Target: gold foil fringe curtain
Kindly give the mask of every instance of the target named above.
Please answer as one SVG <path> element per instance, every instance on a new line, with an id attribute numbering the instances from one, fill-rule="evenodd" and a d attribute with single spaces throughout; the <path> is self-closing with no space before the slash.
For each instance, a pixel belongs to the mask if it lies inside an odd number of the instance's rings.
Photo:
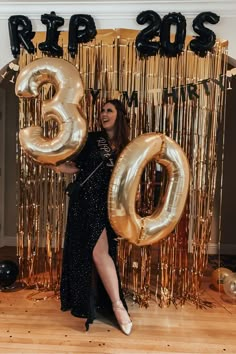
<path id="1" fill-rule="evenodd" d="M 222 128 L 227 46 L 227 42 L 217 42 L 213 53 L 209 53 L 202 59 L 186 48 L 179 57 L 169 58 L 158 55 L 141 60 L 137 55 L 134 41 L 138 31 L 130 30 L 100 30 L 94 41 L 80 45 L 78 55 L 73 59 L 67 54 L 67 33 L 61 34 L 60 39 L 64 49 L 64 59 L 71 61 L 78 69 L 84 82 L 85 94 L 80 106 L 88 118 L 89 130 L 99 130 L 98 116 L 102 103 L 109 98 L 118 98 L 123 99 L 127 107 L 131 139 L 143 133 L 156 131 L 164 133 L 176 141 L 185 151 L 189 160 L 192 175 L 189 196 L 183 216 L 173 233 L 158 244 L 140 248 L 120 239 L 118 256 L 123 287 L 141 306 L 147 306 L 152 294 L 161 306 L 167 306 L 171 303 L 178 304 L 190 300 L 198 305 L 202 304 L 200 294 L 201 281 L 207 265 L 207 248 L 210 238 L 217 167 L 216 162 L 217 132 Z M 57 291 L 60 281 L 61 258 L 67 206 L 64 191 L 67 180 L 65 175 L 58 175 L 45 167 L 37 165 L 27 157 L 19 146 L 18 157 L 19 174 L 18 183 L 18 253 L 21 277 L 27 286 Z M 161 199 L 165 185 L 165 172 L 154 162 L 147 165 L 143 174 L 138 193 L 137 209 L 140 214 L 147 215 L 151 213 Z M 20 128 L 36 124 L 44 127 L 45 135 L 52 136 L 56 133 L 57 128 L 54 122 L 45 123 L 41 121 L 41 101 L 53 95 L 53 88 L 46 85 L 38 99 L 20 100 Z M 20 58 L 20 69 L 37 58 L 43 56 L 39 50 L 34 56 L 22 51 Z M 164 102 L 162 90 L 167 89 L 170 94 L 174 88 L 179 100 L 174 99 L 171 95 Z M 34 44 L 44 41 L 44 33 L 37 33 Z M 197 95 L 189 95 L 188 84 L 194 84 Z M 138 105 L 130 99 L 133 92 L 136 97 Z M 208 93 L 201 81 L 207 79 Z M 215 81 L 220 79 L 223 74 L 221 85 Z"/>

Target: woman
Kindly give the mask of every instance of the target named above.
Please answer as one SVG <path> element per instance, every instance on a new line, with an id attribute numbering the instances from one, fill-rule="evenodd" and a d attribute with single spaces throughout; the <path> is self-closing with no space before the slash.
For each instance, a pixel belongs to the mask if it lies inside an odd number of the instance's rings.
<path id="1" fill-rule="evenodd" d="M 128 142 L 128 128 L 125 109 L 121 101 L 114 99 L 106 102 L 100 114 L 101 132 L 89 133 L 85 146 L 73 161 L 62 164 L 55 168 L 56 172 L 71 173 L 77 173 L 75 183 L 70 184 L 68 190 L 70 197 L 62 266 L 62 273 L 60 295 L 61 293 L 61 307 L 63 311 L 70 310 L 74 316 L 87 318 L 86 325 L 87 331 L 95 316 L 95 309 L 114 314 L 121 329 L 127 336 L 131 333 L 132 323 L 127 311 L 127 307 L 121 287 L 116 261 L 117 239 L 108 219 L 107 201 L 109 182 L 113 166 L 118 155 Z"/>

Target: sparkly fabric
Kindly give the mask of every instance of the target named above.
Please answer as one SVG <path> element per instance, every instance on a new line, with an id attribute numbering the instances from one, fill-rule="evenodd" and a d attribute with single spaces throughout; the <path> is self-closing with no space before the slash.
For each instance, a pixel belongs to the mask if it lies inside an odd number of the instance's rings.
<path id="1" fill-rule="evenodd" d="M 64 245 L 60 293 L 61 297 L 61 309 L 64 311 L 71 310 L 72 315 L 79 317 L 87 318 L 87 329 L 89 323 L 92 323 L 98 309 L 112 313 L 112 309 L 111 302 L 96 272 L 92 257 L 93 250 L 104 228 L 106 229 L 107 233 L 109 248 L 109 252 L 117 268 L 116 261 L 117 242 L 115 233 L 112 229 L 108 219 L 107 202 L 107 198 L 109 182 L 112 170 L 113 169 L 104 162 L 91 178 L 87 181 L 81 189 L 72 193 L 69 202 L 67 224 Z M 82 151 L 74 160 L 79 168 L 79 172 L 77 176 L 77 181 L 81 183 L 99 164 L 102 160 L 101 153 L 97 146 L 97 137 L 102 133 L 89 133 L 87 141 Z M 120 295 L 125 307 L 127 308 L 120 285 Z M 119 273 L 117 272 L 118 279 L 120 284 Z"/>

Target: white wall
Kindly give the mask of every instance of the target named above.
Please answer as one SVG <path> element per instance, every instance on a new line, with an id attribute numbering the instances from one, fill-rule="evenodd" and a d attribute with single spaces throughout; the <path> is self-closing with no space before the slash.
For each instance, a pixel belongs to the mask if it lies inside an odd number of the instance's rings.
<path id="1" fill-rule="evenodd" d="M 97 0 L 91 1 L 36 1 L 32 0 L 20 1 L 10 1 L 4 2 L 0 0 L 0 31 L 1 35 L 0 48 L 0 68 L 13 59 L 10 48 L 10 44 L 8 30 L 8 18 L 12 15 L 25 15 L 32 21 L 33 31 L 45 31 L 45 27 L 40 20 L 42 14 L 55 11 L 57 15 L 62 17 L 66 20 L 64 26 L 59 29 L 67 31 L 70 17 L 74 14 L 88 14 L 92 16 L 95 22 L 97 29 L 120 28 L 141 29 L 147 26 L 141 26 L 136 23 L 136 17 L 141 11 L 148 10 L 154 10 L 162 17 L 170 12 L 180 12 L 185 16 L 187 23 L 187 35 L 194 35 L 192 28 L 192 21 L 198 14 L 204 11 L 209 11 L 214 12 L 220 16 L 220 22 L 215 25 L 206 25 L 213 30 L 219 39 L 224 39 L 229 41 L 229 56 L 236 58 L 235 30 L 236 24 L 236 0 L 200 0 L 196 1 L 188 0 L 158 0 L 154 1 L 136 0 L 119 0 L 101 1 Z"/>

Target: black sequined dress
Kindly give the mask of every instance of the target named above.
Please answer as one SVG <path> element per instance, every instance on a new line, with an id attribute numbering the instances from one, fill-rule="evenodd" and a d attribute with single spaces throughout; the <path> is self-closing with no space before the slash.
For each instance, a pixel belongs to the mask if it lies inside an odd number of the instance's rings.
<path id="1" fill-rule="evenodd" d="M 111 227 L 108 217 L 107 202 L 108 190 L 112 169 L 105 160 L 95 173 L 90 177 L 79 191 L 75 189 L 70 197 L 68 209 L 67 225 L 66 229 L 63 254 L 61 284 L 60 288 L 61 306 L 62 311 L 71 310 L 72 315 L 79 317 L 87 318 L 87 328 L 96 316 L 96 310 L 100 309 L 112 314 L 112 309 L 111 302 L 95 270 L 92 258 L 92 252 L 104 228 L 106 228 L 109 246 L 109 252 L 116 266 L 118 279 L 120 283 L 119 275 L 116 260 L 117 246 L 116 235 Z M 79 168 L 79 172 L 75 181 L 81 184 L 88 176 L 104 159 L 97 145 L 97 140 L 101 133 L 89 133 L 86 143 L 83 149 L 74 160 Z M 127 306 L 120 286 L 120 296 L 126 308 Z"/>

